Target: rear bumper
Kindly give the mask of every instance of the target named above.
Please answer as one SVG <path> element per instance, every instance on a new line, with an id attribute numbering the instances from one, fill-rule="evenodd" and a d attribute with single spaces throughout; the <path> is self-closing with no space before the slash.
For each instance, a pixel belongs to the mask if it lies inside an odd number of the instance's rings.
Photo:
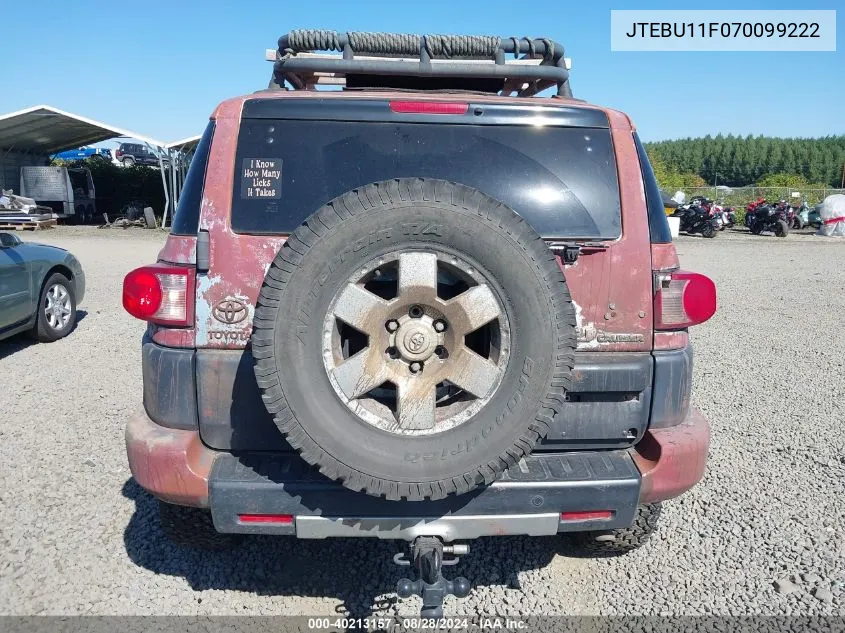
<path id="1" fill-rule="evenodd" d="M 683 423 L 670 427 L 650 430 L 632 451 L 633 458 L 642 476 L 640 503 L 657 502 L 676 497 L 693 487 L 702 477 L 705 470 L 710 440 L 710 428 L 706 419 L 697 409 L 691 408 Z"/>
<path id="2" fill-rule="evenodd" d="M 132 415 L 127 424 L 125 435 L 128 459 L 131 472 L 137 483 L 159 499 L 172 503 L 187 506 L 208 507 L 208 483 L 213 462 L 222 454 L 211 450 L 203 445 L 197 431 L 166 428 L 155 423 L 142 410 Z"/>
<path id="3" fill-rule="evenodd" d="M 559 532 L 613 528 L 631 525 L 637 504 L 659 501 L 680 495 L 698 482 L 703 474 L 709 445 L 709 424 L 694 408 L 681 425 L 649 431 L 635 449 L 536 454 L 524 460 L 489 487 L 439 501 L 393 502 L 351 491 L 317 473 L 295 455 L 269 454 L 234 454 L 210 450 L 201 441 L 196 431 L 164 428 L 141 412 L 131 416 L 125 432 L 130 469 L 138 484 L 163 501 L 184 505 L 210 508 L 218 531 L 229 532 L 294 535 L 303 538 L 324 538 L 330 536 L 362 536 L 408 540 L 420 535 L 436 535 L 448 540 L 512 534 L 545 535 Z M 562 521 L 560 512 L 611 510 L 610 518 Z M 240 518 L 246 514 L 291 515 L 294 521 L 247 523 Z"/>
<path id="4" fill-rule="evenodd" d="M 462 495 L 421 502 L 392 501 L 355 492 L 327 479 L 295 455 L 223 455 L 215 462 L 209 482 L 211 511 L 217 531 L 229 533 L 288 534 L 301 538 L 350 537 L 354 536 L 412 540 L 419 535 L 438 536 L 447 541 L 498 535 L 549 535 L 564 531 L 623 527 L 632 524 L 639 498 L 640 474 L 627 450 L 587 451 L 531 455 L 505 473 L 491 485 Z M 604 513 L 600 518 L 587 515 L 561 521 L 561 512 L 591 512 Z M 277 516 L 268 522 L 252 523 L 245 515 Z"/>

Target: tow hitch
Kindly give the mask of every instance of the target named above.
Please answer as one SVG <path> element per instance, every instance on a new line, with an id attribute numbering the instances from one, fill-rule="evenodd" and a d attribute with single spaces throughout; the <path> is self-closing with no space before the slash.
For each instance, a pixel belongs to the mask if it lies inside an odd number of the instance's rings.
<path id="1" fill-rule="evenodd" d="M 424 618 L 438 618 L 443 616 L 443 601 L 447 595 L 454 595 L 459 598 L 466 597 L 470 592 L 470 583 L 466 578 L 458 577 L 451 581 L 444 578 L 441 572 L 443 566 L 455 566 L 459 561 L 459 556 L 469 554 L 469 546 L 465 544 L 444 545 L 437 537 L 417 537 L 410 546 L 410 560 L 403 551 L 396 554 L 393 560 L 397 565 L 409 567 L 413 565 L 419 577 L 415 580 L 403 578 L 397 582 L 397 595 L 404 599 L 416 594 L 422 598 L 423 604 L 420 615 Z M 444 559 L 443 554 L 452 554 L 452 558 Z"/>

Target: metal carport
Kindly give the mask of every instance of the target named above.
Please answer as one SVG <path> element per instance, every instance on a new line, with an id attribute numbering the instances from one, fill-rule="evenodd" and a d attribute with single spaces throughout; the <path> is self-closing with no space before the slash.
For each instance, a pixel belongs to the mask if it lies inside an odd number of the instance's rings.
<path id="1" fill-rule="evenodd" d="M 165 184 L 165 190 L 166 200 L 173 202 L 166 204 L 170 211 L 175 211 L 191 160 L 202 135 L 196 135 L 168 143 L 165 147 L 169 160 L 168 180 Z M 166 225 L 168 215 L 166 208 L 162 224 Z"/>
<path id="2" fill-rule="evenodd" d="M 120 137 L 132 138 L 157 150 L 160 156 L 169 156 L 171 168 L 167 169 L 160 163 L 162 180 L 165 196 L 164 219 L 170 217 L 178 199 L 179 190 L 177 172 L 183 171 L 174 167 L 175 163 L 183 164 L 186 149 L 192 150 L 196 145 L 192 138 L 168 144 L 138 133 L 64 111 L 48 105 L 39 105 L 0 116 L 0 187 L 18 192 L 21 166 L 48 165 L 51 155 L 61 151 Z"/>

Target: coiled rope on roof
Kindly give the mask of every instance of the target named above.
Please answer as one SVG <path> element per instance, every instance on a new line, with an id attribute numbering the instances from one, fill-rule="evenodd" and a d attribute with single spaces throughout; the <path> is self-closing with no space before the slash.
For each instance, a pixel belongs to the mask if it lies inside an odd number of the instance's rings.
<path id="1" fill-rule="evenodd" d="M 413 34 L 370 32 L 350 32 L 344 35 L 353 52 L 380 55 L 407 55 L 418 56 L 423 48 L 431 58 L 494 58 L 502 39 L 497 36 L 453 35 L 430 34 L 422 36 Z M 343 52 L 343 35 L 335 31 L 314 29 L 298 29 L 290 32 L 287 37 L 286 47 L 281 51 L 284 55 L 290 55 L 300 51 L 319 50 Z"/>

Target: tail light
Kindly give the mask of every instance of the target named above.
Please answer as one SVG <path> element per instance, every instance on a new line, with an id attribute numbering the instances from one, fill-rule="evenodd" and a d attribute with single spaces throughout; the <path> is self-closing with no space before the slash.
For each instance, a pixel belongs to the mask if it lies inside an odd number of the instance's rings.
<path id="1" fill-rule="evenodd" d="M 654 300 L 655 329 L 660 330 L 680 329 L 705 322 L 715 314 L 717 305 L 715 284 L 707 277 L 697 273 L 682 271 L 677 271 L 670 273 L 657 273 L 657 287 Z"/>
<path id="2" fill-rule="evenodd" d="M 294 521 L 294 515 L 270 514 L 238 514 L 238 519 L 240 523 L 265 524 L 288 525 L 292 525 Z"/>
<path id="3" fill-rule="evenodd" d="M 560 521 L 577 521 L 600 520 L 607 520 L 613 517 L 614 512 L 610 510 L 592 510 L 588 511 L 572 511 L 560 513 Z"/>
<path id="4" fill-rule="evenodd" d="M 192 325 L 194 318 L 194 309 L 195 269 L 191 268 L 157 264 L 132 270 L 125 278 L 123 285 L 123 307 L 129 314 L 139 319 L 158 324 L 181 327 Z"/>
<path id="5" fill-rule="evenodd" d="M 394 100 L 389 102 L 389 106 L 392 111 L 397 113 L 416 114 L 441 114 L 452 115 L 467 114 L 469 107 L 468 103 L 443 102 L 425 101 L 398 101 Z"/>

